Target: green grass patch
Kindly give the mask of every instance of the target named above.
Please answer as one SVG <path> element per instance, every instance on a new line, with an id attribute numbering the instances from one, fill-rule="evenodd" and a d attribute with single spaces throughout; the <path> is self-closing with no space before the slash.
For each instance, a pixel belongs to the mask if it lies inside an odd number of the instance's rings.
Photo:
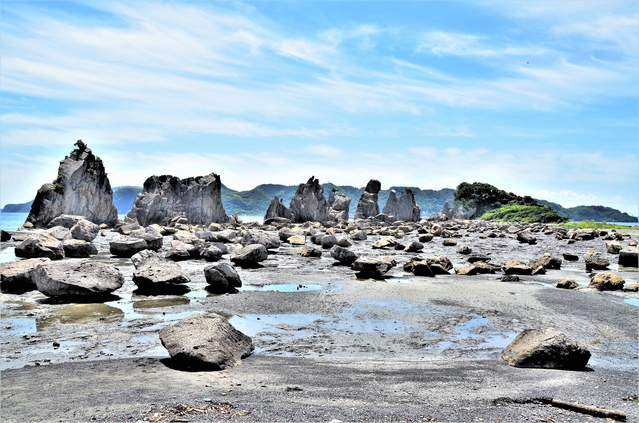
<path id="1" fill-rule="evenodd" d="M 499 208 L 485 213 L 481 216 L 481 220 L 489 220 L 499 222 L 510 222 L 531 223 L 535 222 L 542 223 L 561 223 L 566 222 L 568 218 L 560 215 L 554 210 L 547 206 L 514 204 L 505 206 Z"/>
<path id="2" fill-rule="evenodd" d="M 584 221 L 572 222 L 566 222 L 559 225 L 571 229 L 609 229 L 626 230 L 634 228 L 627 226 L 622 225 L 612 224 L 604 222 L 597 222 L 590 220 L 582 220 Z M 635 224 L 634 229 L 638 226 Z"/>

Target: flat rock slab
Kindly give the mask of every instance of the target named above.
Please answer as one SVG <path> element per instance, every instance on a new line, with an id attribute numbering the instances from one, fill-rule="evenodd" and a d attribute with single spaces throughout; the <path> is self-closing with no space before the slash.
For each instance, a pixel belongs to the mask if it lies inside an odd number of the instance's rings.
<path id="1" fill-rule="evenodd" d="M 38 290 L 49 297 L 93 297 L 105 296 L 120 288 L 124 282 L 124 278 L 122 274 L 116 267 L 105 264 L 86 261 L 82 262 L 74 261 L 65 261 L 61 262 L 53 262 L 41 264 L 34 269 L 33 276 Z"/>
<path id="2" fill-rule="evenodd" d="M 591 354 L 584 346 L 570 339 L 564 334 L 553 328 L 546 328 L 542 329 L 527 329 L 522 332 L 502 351 L 501 356 L 511 367 L 528 367 L 573 370 L 583 370 L 588 362 Z"/>
<path id="3" fill-rule="evenodd" d="M 254 348 L 251 338 L 233 327 L 226 318 L 214 313 L 197 313 L 173 325 L 165 327 L 159 333 L 162 344 L 178 366 L 191 370 L 222 370 L 240 364 L 242 359 L 248 356 Z"/>

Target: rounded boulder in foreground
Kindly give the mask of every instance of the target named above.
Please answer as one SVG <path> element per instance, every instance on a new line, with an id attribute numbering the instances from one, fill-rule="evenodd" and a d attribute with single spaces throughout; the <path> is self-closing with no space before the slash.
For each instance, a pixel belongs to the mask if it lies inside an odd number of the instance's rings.
<path id="1" fill-rule="evenodd" d="M 242 359 L 248 356 L 254 348 L 251 338 L 233 327 L 226 318 L 214 313 L 197 313 L 173 325 L 164 327 L 159 334 L 160 340 L 178 367 L 190 370 L 222 370 L 240 364 Z"/>
<path id="2" fill-rule="evenodd" d="M 514 367 L 543 368 L 573 370 L 583 370 L 592 354 L 584 346 L 570 339 L 564 334 L 553 328 L 545 328 L 543 329 L 527 329 L 520 333 L 501 353 L 501 358 Z"/>

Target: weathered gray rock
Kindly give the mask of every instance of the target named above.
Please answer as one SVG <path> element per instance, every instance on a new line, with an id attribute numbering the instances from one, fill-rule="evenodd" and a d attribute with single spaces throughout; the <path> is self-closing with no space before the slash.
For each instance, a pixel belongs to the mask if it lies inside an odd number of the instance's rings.
<path id="1" fill-rule="evenodd" d="M 286 207 L 283 203 L 282 199 L 278 198 L 278 196 L 276 196 L 272 199 L 264 217 L 264 221 L 275 218 L 281 218 L 289 220 L 293 220 L 293 214 L 290 209 Z"/>
<path id="2" fill-rule="evenodd" d="M 458 204 L 451 208 L 447 201 L 445 203 L 441 211 L 430 216 L 428 220 L 435 221 L 458 220 L 466 220 L 471 219 L 475 214 L 477 209 L 476 205 L 468 208 Z"/>
<path id="3" fill-rule="evenodd" d="M 329 205 L 329 215 L 331 220 L 344 221 L 348 221 L 349 217 L 349 212 L 351 200 L 351 197 L 348 197 L 343 194 L 335 189 L 333 189 L 329 195 L 328 203 Z"/>
<path id="4" fill-rule="evenodd" d="M 585 368 L 591 355 L 586 347 L 570 339 L 564 334 L 553 328 L 527 329 L 522 332 L 502 351 L 501 356 L 512 367 L 544 368 L 574 370 L 581 370 Z"/>
<path id="5" fill-rule="evenodd" d="M 312 176 L 306 183 L 299 185 L 290 203 L 290 209 L 293 215 L 293 222 L 322 222 L 330 220 L 329 209 L 329 205 L 324 195 L 324 191 L 318 180 Z"/>
<path id="6" fill-rule="evenodd" d="M 340 264 L 349 266 L 358 259 L 359 256 L 352 251 L 347 248 L 342 247 L 338 245 L 334 245 L 330 251 L 331 257 L 338 261 Z"/>
<path id="7" fill-rule="evenodd" d="M 237 292 L 237 288 L 241 287 L 242 283 L 239 275 L 234 267 L 226 263 L 219 263 L 205 268 L 204 270 L 205 278 L 208 284 L 207 291 L 218 294 L 227 293 L 232 293 Z"/>
<path id="8" fill-rule="evenodd" d="M 63 214 L 56 217 L 50 221 L 47 225 L 48 228 L 52 228 L 58 226 L 64 227 L 65 228 L 70 229 L 74 226 L 81 220 L 86 219 L 80 215 Z"/>
<path id="9" fill-rule="evenodd" d="M 279 236 L 273 233 L 269 233 L 262 231 L 250 230 L 245 233 L 240 242 L 244 246 L 252 244 L 259 244 L 263 245 L 267 249 L 276 249 L 280 247 L 280 241 Z"/>
<path id="10" fill-rule="evenodd" d="M 382 211 L 383 214 L 393 216 L 391 220 L 398 221 L 411 221 L 416 222 L 420 220 L 420 215 L 421 213 L 419 208 L 415 201 L 412 189 L 406 188 L 402 193 L 398 199 L 396 196 L 396 190 L 391 190 L 385 206 Z"/>
<path id="11" fill-rule="evenodd" d="M 589 286 L 593 287 L 600 291 L 607 291 L 620 290 L 624 288 L 625 280 L 620 276 L 611 272 L 605 271 L 596 274 L 592 277 Z"/>
<path id="12" fill-rule="evenodd" d="M 586 266 L 586 270 L 602 270 L 607 269 L 610 264 L 609 259 L 603 256 L 598 252 L 591 250 L 587 250 L 584 255 L 584 259 Z"/>
<path id="13" fill-rule="evenodd" d="M 36 267 L 40 264 L 51 261 L 47 258 L 33 258 L 0 264 L 0 291 L 3 292 L 19 294 L 37 289 L 35 281 L 33 277 L 33 273 Z"/>
<path id="14" fill-rule="evenodd" d="M 381 249 L 389 247 L 394 247 L 398 244 L 397 240 L 391 237 L 386 236 L 379 239 L 379 240 L 372 244 L 372 248 L 375 249 Z"/>
<path id="15" fill-rule="evenodd" d="M 200 251 L 198 245 L 195 245 L 177 240 L 173 240 L 171 243 L 171 249 L 166 253 L 165 258 L 174 261 L 178 261 L 194 259 L 198 259 L 200 256 Z"/>
<path id="16" fill-rule="evenodd" d="M 337 239 L 337 245 L 345 248 L 349 248 L 349 247 L 353 246 L 353 242 L 349 237 L 345 236 L 338 236 Z"/>
<path id="17" fill-rule="evenodd" d="M 451 238 L 446 238 L 442 241 L 442 245 L 447 246 L 455 246 L 457 245 L 457 241 L 455 239 Z"/>
<path id="18" fill-rule="evenodd" d="M 82 240 L 72 239 L 63 241 L 63 248 L 65 253 L 65 257 L 70 258 L 88 258 L 93 255 L 98 255 L 98 249 L 93 243 Z"/>
<path id="19" fill-rule="evenodd" d="M 278 234 L 280 241 L 284 242 L 288 242 L 288 239 L 293 236 L 301 235 L 305 235 L 304 230 L 298 227 L 294 228 L 286 227 L 282 227 L 284 228 L 279 229 Z"/>
<path id="20" fill-rule="evenodd" d="M 291 235 L 287 240 L 288 243 L 292 245 L 305 245 L 306 241 L 306 237 L 303 235 Z"/>
<path id="21" fill-rule="evenodd" d="M 409 252 L 417 252 L 421 251 L 424 247 L 424 245 L 420 242 L 416 240 L 412 240 L 414 241 L 411 241 L 405 246 L 404 251 Z"/>
<path id="22" fill-rule="evenodd" d="M 165 225 L 175 217 L 184 216 L 190 225 L 208 225 L 213 222 L 220 223 L 228 222 L 228 218 L 221 200 L 221 181 L 219 175 L 212 173 L 205 176 L 200 176 L 183 179 L 170 175 L 152 176 L 145 181 L 142 192 L 136 198 L 132 208 L 127 215 L 127 218 L 137 222 L 144 227 L 153 224 Z"/>
<path id="23" fill-rule="evenodd" d="M 224 230 L 218 231 L 216 235 L 217 237 L 217 241 L 223 243 L 230 243 L 234 241 L 237 236 L 237 232 L 235 230 L 231 229 L 226 229 Z"/>
<path id="24" fill-rule="evenodd" d="M 34 258 L 45 257 L 55 261 L 65 257 L 63 243 L 57 239 L 45 232 L 37 232 L 32 234 L 31 234 L 19 245 L 15 249 L 15 253 L 16 257 L 29 258 Z"/>
<path id="25" fill-rule="evenodd" d="M 381 184 L 378 180 L 372 179 L 367 184 L 365 190 L 359 200 L 354 217 L 356 219 L 365 219 L 379 215 L 378 195 L 381 188 Z"/>
<path id="26" fill-rule="evenodd" d="M 33 277 L 36 283 L 38 291 L 50 297 L 100 297 L 105 296 L 120 288 L 124 282 L 124 278 L 121 272 L 114 266 L 90 261 L 63 261 L 45 263 L 38 265 L 33 272 Z"/>
<path id="27" fill-rule="evenodd" d="M 364 278 L 380 279 L 392 268 L 396 265 L 395 260 L 390 257 L 380 258 L 370 258 L 360 257 L 352 263 L 351 268 L 358 272 L 357 277 Z"/>
<path id="28" fill-rule="evenodd" d="M 100 226 L 88 220 L 83 218 L 78 220 L 76 224 L 71 227 L 70 230 L 73 239 L 86 241 L 91 243 L 98 235 L 100 230 Z"/>
<path id="29" fill-rule="evenodd" d="M 118 221 L 117 210 L 113 203 L 113 192 L 101 159 L 93 154 L 91 150 L 79 139 L 75 144 L 77 148 L 72 151 L 70 155 L 60 162 L 57 179 L 52 183 L 44 184 L 38 191 L 26 221 L 36 228 L 45 228 L 55 218 L 63 214 L 82 216 L 94 223 L 99 224 L 115 225 Z"/>
<path id="30" fill-rule="evenodd" d="M 72 239 L 72 235 L 70 229 L 67 228 L 62 226 L 55 226 L 46 230 L 45 232 L 53 237 L 58 240 L 61 241 Z"/>
<path id="31" fill-rule="evenodd" d="M 619 252 L 619 256 L 618 261 L 619 266 L 632 267 L 636 268 L 639 267 L 639 248 L 626 248 L 628 249 L 623 249 Z"/>
<path id="32" fill-rule="evenodd" d="M 144 239 L 121 236 L 109 242 L 109 249 L 111 254 L 118 257 L 124 257 L 126 258 L 131 257 L 135 254 L 143 250 L 148 249 L 148 245 Z"/>
<path id="33" fill-rule="evenodd" d="M 333 247 L 333 246 L 337 245 L 337 237 L 334 235 L 326 235 L 321 238 L 321 244 L 322 248 L 328 249 Z"/>
<path id="34" fill-rule="evenodd" d="M 173 325 L 167 326 L 160 330 L 159 336 L 163 346 L 167 349 L 169 354 L 178 366 L 194 370 L 222 370 L 240 364 L 242 359 L 248 357 L 254 348 L 250 337 L 237 330 L 223 317 L 214 313 L 199 313 L 182 320 Z"/>
<path id="35" fill-rule="evenodd" d="M 608 241 L 604 244 L 606 245 L 606 249 L 608 254 L 619 254 L 623 247 L 621 243 L 617 241 Z"/>
<path id="36" fill-rule="evenodd" d="M 131 238 L 143 239 L 146 243 L 149 250 L 158 251 L 162 248 L 163 244 L 163 236 L 152 224 L 150 227 L 133 230 L 130 235 Z"/>
<path id="37" fill-rule="evenodd" d="M 200 256 L 205 259 L 205 260 L 210 262 L 213 261 L 217 261 L 222 258 L 223 254 L 225 254 L 225 252 L 220 249 L 217 245 L 211 245 L 200 251 Z"/>
<path id="38" fill-rule="evenodd" d="M 465 245 L 460 245 L 459 247 L 458 245 L 458 250 L 457 250 L 459 254 L 468 255 L 472 253 L 472 249 L 469 247 Z"/>
<path id="39" fill-rule="evenodd" d="M 516 238 L 519 242 L 523 243 L 527 243 L 531 245 L 532 245 L 537 243 L 537 239 L 532 233 L 525 231 L 521 231 L 517 233 Z"/>
<path id="40" fill-rule="evenodd" d="M 132 280 L 137 286 L 139 291 L 146 294 L 182 294 L 189 291 L 189 288 L 182 285 L 191 281 L 190 277 L 186 274 L 178 264 L 165 258 L 161 254 L 147 249 L 134 255 L 131 259 L 136 269 L 133 274 Z"/>
<path id="41" fill-rule="evenodd" d="M 267 248 L 260 244 L 251 244 L 253 245 L 248 245 L 240 249 L 233 251 L 230 255 L 230 260 L 234 263 L 240 266 L 245 267 L 252 267 L 256 266 L 261 262 L 268 258 L 268 253 Z"/>
<path id="42" fill-rule="evenodd" d="M 365 231 L 363 230 L 353 230 L 350 235 L 351 239 L 355 240 L 356 241 L 362 241 L 367 239 L 367 235 Z"/>

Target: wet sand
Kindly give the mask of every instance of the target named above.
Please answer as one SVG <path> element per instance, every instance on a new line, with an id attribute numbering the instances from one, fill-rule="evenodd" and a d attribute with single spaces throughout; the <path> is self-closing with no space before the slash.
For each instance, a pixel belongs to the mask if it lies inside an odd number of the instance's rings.
<path id="1" fill-rule="evenodd" d="M 500 421 L 606 421 L 538 403 L 537 399 L 548 397 L 626 411 L 630 421 L 638 418 L 636 402 L 628 399 L 637 394 L 638 294 L 631 292 L 568 291 L 551 287 L 555 280 L 568 276 L 584 287 L 590 282 L 582 258 L 587 248 L 605 253 L 604 240 L 580 241 L 571 245 L 537 232 L 538 245 L 521 244 L 512 238 L 481 239 L 475 232 L 456 240 L 500 264 L 510 257 L 527 261 L 547 252 L 560 257 L 563 252 L 576 253 L 581 259 L 539 276 L 521 276 L 521 282 L 500 282 L 500 275 L 417 277 L 402 271 L 402 264 L 415 255 L 445 254 L 456 266 L 465 264 L 467 258 L 435 237 L 420 254 L 369 248 L 378 236 L 356 243 L 352 250 L 366 256 L 393 256 L 398 263 L 385 280 L 358 280 L 350 268 L 336 265 L 326 250 L 320 259 L 299 257 L 299 247 L 283 245 L 258 269 L 238 269 L 244 285 L 238 294 L 212 295 L 205 292 L 204 261 L 179 262 L 191 277 L 190 292 L 183 296 L 143 296 L 135 294 L 130 259 L 112 259 L 107 251 L 110 235 L 96 239 L 101 253 L 96 259 L 119 266 L 127 280 L 113 301 L 97 304 L 55 304 L 36 291 L 22 295 L 2 294 L 1 421 L 196 421 L 223 420 L 252 421 Z M 200 310 L 222 313 L 239 329 L 253 337 L 256 350 L 236 368 L 220 372 L 185 372 L 174 368 L 157 336 L 160 328 Z M 588 347 L 593 354 L 586 372 L 510 368 L 498 354 L 522 329 L 553 326 Z M 611 255 L 611 268 L 632 284 L 639 274 L 631 269 L 616 269 L 616 257 Z M 7 258 L 13 244 L 4 243 L 0 255 Z M 413 232 L 404 241 L 416 238 Z"/>

